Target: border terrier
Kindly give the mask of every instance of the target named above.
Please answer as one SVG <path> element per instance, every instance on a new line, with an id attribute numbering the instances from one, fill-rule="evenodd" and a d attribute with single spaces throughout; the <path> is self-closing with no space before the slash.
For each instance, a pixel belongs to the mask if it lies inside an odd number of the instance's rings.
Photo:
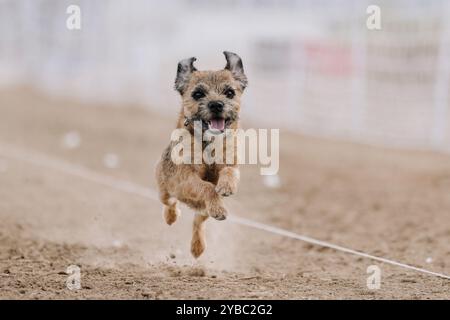
<path id="1" fill-rule="evenodd" d="M 189 164 L 176 164 L 172 161 L 171 154 L 176 142 L 172 141 L 165 150 L 156 168 L 156 179 L 158 184 L 160 199 L 163 204 L 163 213 L 166 223 L 172 225 L 180 214 L 178 202 L 182 202 L 195 211 L 191 249 L 192 255 L 197 259 L 206 249 L 204 221 L 210 216 L 218 220 L 224 220 L 228 214 L 223 203 L 223 197 L 234 194 L 237 190 L 240 175 L 237 163 L 236 156 L 230 161 L 208 164 L 194 164 L 194 160 Z M 247 85 L 247 78 L 245 74 L 241 58 L 235 53 L 225 51 L 226 65 L 223 70 L 215 71 L 198 71 L 194 66 L 195 57 L 179 61 L 175 83 L 175 88 L 181 96 L 182 104 L 176 128 L 189 130 L 191 137 L 194 142 L 194 122 L 201 122 L 202 135 L 208 131 L 219 135 L 224 134 L 226 129 L 239 129 L 240 98 Z M 208 142 L 201 141 L 202 151 L 207 147 Z M 226 144 L 224 144 L 224 154 L 226 154 Z"/>

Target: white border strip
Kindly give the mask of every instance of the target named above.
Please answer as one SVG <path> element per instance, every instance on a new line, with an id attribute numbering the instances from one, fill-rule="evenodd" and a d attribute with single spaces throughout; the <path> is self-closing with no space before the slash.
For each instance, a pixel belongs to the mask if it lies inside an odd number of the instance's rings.
<path id="1" fill-rule="evenodd" d="M 17 160 L 60 172 L 81 178 L 95 183 L 121 191 L 126 193 L 135 195 L 156 201 L 158 201 L 158 197 L 155 191 L 130 182 L 118 179 L 98 173 L 81 166 L 71 164 L 61 160 L 33 152 L 28 152 L 22 149 L 4 144 L 0 144 L 0 153 L 3 157 Z M 286 230 L 261 223 L 233 215 L 230 215 L 228 219 L 232 223 L 260 230 L 309 243 L 315 245 L 377 261 L 422 273 L 450 280 L 450 276 L 448 275 L 431 271 L 395 261 L 361 252 L 299 234 Z"/>

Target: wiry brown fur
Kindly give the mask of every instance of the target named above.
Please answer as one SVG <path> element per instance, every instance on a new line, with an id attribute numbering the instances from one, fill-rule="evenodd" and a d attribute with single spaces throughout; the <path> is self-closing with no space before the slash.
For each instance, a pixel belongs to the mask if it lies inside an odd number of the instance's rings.
<path id="1" fill-rule="evenodd" d="M 177 206 L 178 201 L 183 202 L 196 212 L 193 227 L 193 235 L 191 243 L 191 252 L 194 257 L 199 257 L 204 251 L 206 246 L 204 228 L 204 223 L 209 216 L 219 220 L 226 219 L 227 211 L 224 206 L 222 197 L 234 194 L 237 190 L 239 179 L 239 173 L 235 156 L 232 164 L 175 164 L 171 158 L 172 149 L 177 142 L 171 142 L 164 152 L 156 170 L 156 179 L 158 183 L 161 200 L 164 206 L 164 215 L 166 222 L 170 225 L 175 222 L 180 212 Z M 237 129 L 239 125 L 240 98 L 246 84 L 246 79 L 243 73 L 242 63 L 237 55 L 231 54 L 238 58 L 242 70 L 229 69 L 229 62 L 226 69 L 218 71 L 197 71 L 192 64 L 195 58 L 190 59 L 187 67 L 192 69 L 177 79 L 176 86 L 182 97 L 182 106 L 176 127 L 188 129 L 194 142 L 193 131 L 193 122 L 185 123 L 186 119 L 199 119 L 208 120 L 211 116 L 207 106 L 210 101 L 220 101 L 224 103 L 224 108 L 223 112 L 224 118 L 230 119 L 226 129 Z M 207 94 L 200 102 L 192 98 L 192 94 L 200 85 Z M 231 100 L 224 95 L 225 88 L 233 88 L 235 95 Z M 225 53 L 228 61 L 231 53 Z M 178 71 L 183 70 L 181 61 Z M 206 143 L 202 143 L 202 150 L 206 147 Z M 224 143 L 224 156 L 227 149 Z"/>

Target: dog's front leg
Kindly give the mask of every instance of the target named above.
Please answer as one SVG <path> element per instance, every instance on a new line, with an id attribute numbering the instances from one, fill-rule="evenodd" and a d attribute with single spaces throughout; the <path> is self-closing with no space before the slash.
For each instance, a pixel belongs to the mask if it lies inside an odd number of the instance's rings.
<path id="1" fill-rule="evenodd" d="M 218 220 L 223 220 L 227 217 L 227 212 L 224 207 L 223 202 L 221 198 L 217 193 L 215 189 L 215 185 L 210 182 L 202 180 L 199 176 L 195 174 L 191 174 L 191 175 L 179 183 L 176 188 L 177 192 L 177 198 L 180 199 L 190 200 L 194 202 L 203 202 L 205 205 L 205 210 L 208 215 Z"/>
<path id="2" fill-rule="evenodd" d="M 240 177 L 240 172 L 238 168 L 229 166 L 221 169 L 219 173 L 219 177 L 217 185 L 215 189 L 218 194 L 222 196 L 229 196 L 237 192 L 238 185 Z"/>

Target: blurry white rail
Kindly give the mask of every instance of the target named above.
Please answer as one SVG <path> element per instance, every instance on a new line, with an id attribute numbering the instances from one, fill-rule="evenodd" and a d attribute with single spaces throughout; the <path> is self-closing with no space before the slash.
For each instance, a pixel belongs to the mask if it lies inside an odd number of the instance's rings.
<path id="1" fill-rule="evenodd" d="M 28 163 L 34 165 L 57 171 L 74 176 L 108 187 L 130 194 L 135 195 L 156 201 L 158 201 L 158 195 L 155 191 L 133 183 L 115 178 L 95 172 L 82 166 L 76 165 L 42 154 L 25 150 L 14 146 L 4 144 L 0 144 L 0 156 Z M 248 219 L 233 215 L 230 215 L 227 221 L 237 224 L 298 240 L 315 245 L 350 254 L 392 265 L 422 273 L 450 280 L 450 276 L 445 274 L 435 272 L 421 268 L 416 267 L 389 259 L 372 255 L 302 235 L 283 229 L 275 227 Z"/>

